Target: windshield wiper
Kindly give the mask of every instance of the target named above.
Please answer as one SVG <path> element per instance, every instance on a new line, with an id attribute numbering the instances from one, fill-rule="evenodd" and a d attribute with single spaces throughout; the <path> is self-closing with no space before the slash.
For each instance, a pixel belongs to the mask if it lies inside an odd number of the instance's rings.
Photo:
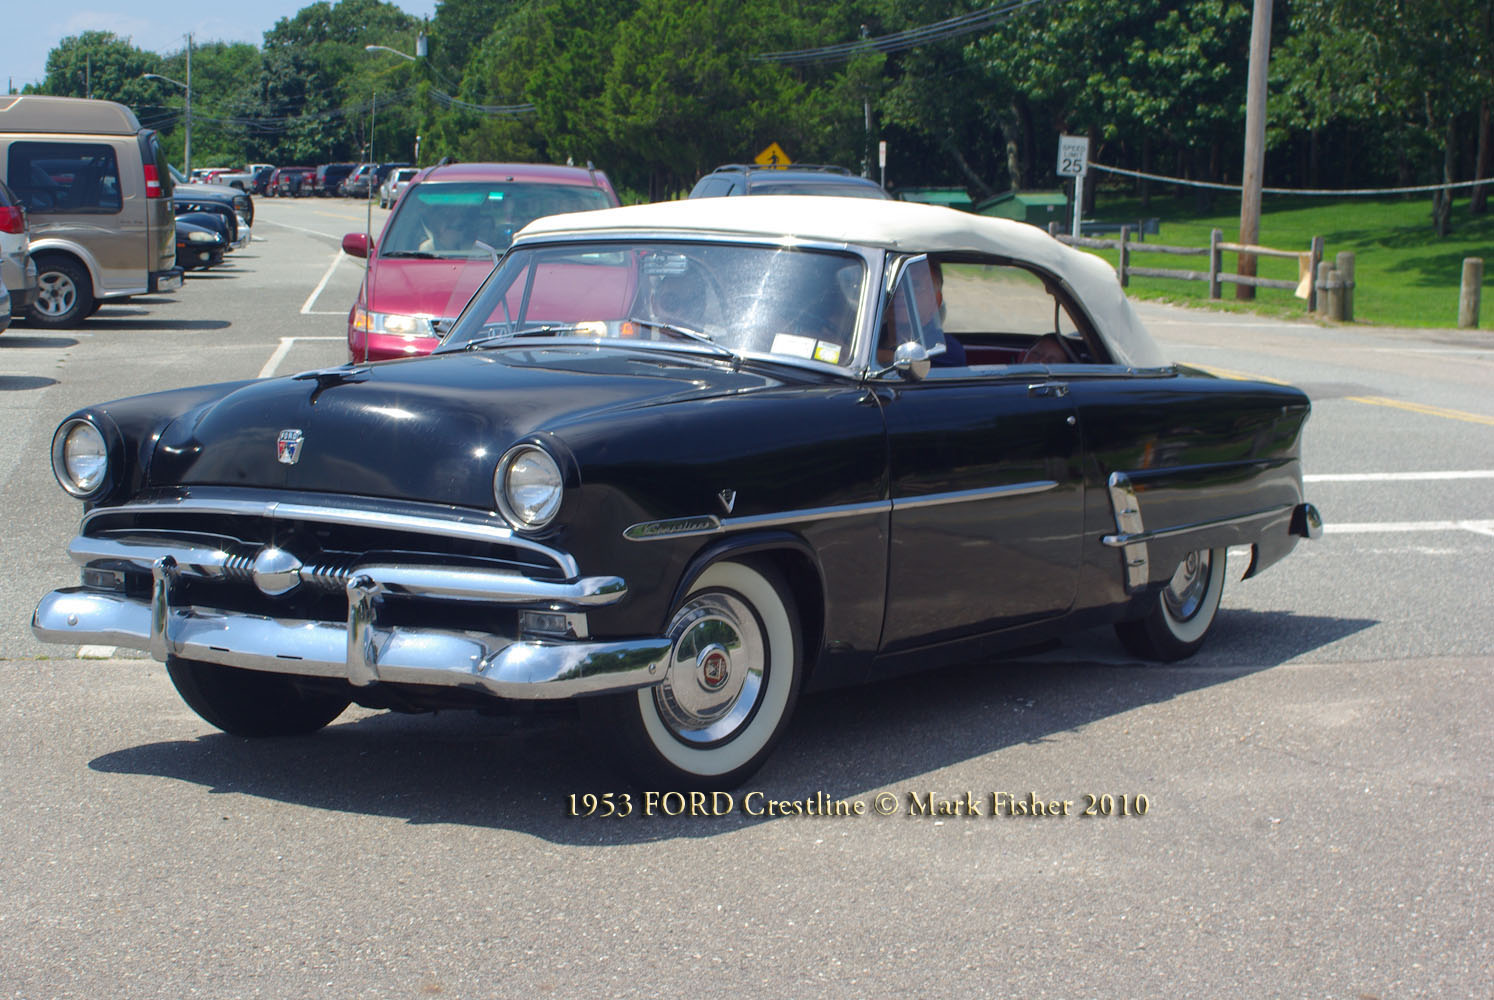
<path id="1" fill-rule="evenodd" d="M 463 346 L 462 350 L 473 350 L 497 342 L 521 338 L 560 335 L 581 330 L 591 331 L 593 327 L 588 324 L 545 324 L 494 334 L 470 341 Z"/>
<path id="2" fill-rule="evenodd" d="M 735 359 L 739 357 L 736 352 L 721 344 L 705 333 L 672 323 L 659 320 L 644 319 L 633 317 L 628 321 L 641 325 L 650 327 L 675 336 L 680 339 L 693 341 L 704 344 L 723 356 Z"/>
<path id="3" fill-rule="evenodd" d="M 441 255 L 433 252 L 417 250 L 397 250 L 384 252 L 379 255 L 387 259 L 395 258 L 414 259 L 439 259 Z"/>

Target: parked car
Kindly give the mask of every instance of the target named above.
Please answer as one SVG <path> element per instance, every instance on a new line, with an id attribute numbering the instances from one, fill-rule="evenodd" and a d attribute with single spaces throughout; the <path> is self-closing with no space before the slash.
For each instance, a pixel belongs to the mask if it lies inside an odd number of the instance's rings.
<path id="1" fill-rule="evenodd" d="M 410 167 L 401 167 L 391 172 L 385 179 L 380 188 L 379 201 L 379 207 L 386 208 L 392 206 L 407 185 L 419 172 L 418 168 Z"/>
<path id="2" fill-rule="evenodd" d="M 4 332 L 11 324 L 13 315 L 10 294 L 3 284 L 0 284 L 0 333 Z"/>
<path id="3" fill-rule="evenodd" d="M 221 264 L 228 247 L 228 239 L 222 221 L 218 217 L 204 213 L 190 213 L 176 216 L 176 244 L 177 264 L 185 270 L 202 269 Z"/>
<path id="4" fill-rule="evenodd" d="M 206 192 L 187 189 L 173 196 L 174 209 L 178 218 L 188 214 L 204 214 L 216 216 L 222 221 L 229 249 L 235 250 L 247 245 L 251 237 L 251 227 L 234 209 L 230 200 Z"/>
<path id="5" fill-rule="evenodd" d="M 38 293 L 28 311 L 29 323 L 50 327 L 77 326 L 107 300 L 180 289 L 183 274 L 175 265 L 174 229 L 170 200 L 173 182 L 156 132 L 142 127 L 132 111 L 114 102 L 27 94 L 0 96 L 0 176 L 26 208 L 30 229 L 30 253 L 38 271 Z"/>
<path id="6" fill-rule="evenodd" d="M 826 195 L 883 199 L 890 199 L 890 195 L 876 182 L 855 175 L 848 169 L 836 166 L 797 164 L 786 167 L 771 167 L 741 164 L 722 165 L 696 183 L 689 198 L 749 195 Z"/>
<path id="7" fill-rule="evenodd" d="M 271 178 L 270 186 L 275 197 L 299 197 L 312 193 L 312 187 L 315 181 L 316 168 L 301 166 L 278 167 Z"/>
<path id="8" fill-rule="evenodd" d="M 172 165 L 169 170 L 176 182 L 173 195 L 200 195 L 227 202 L 244 222 L 252 225 L 254 218 L 254 203 L 252 194 L 244 190 L 222 185 L 203 183 L 188 183 L 180 172 Z"/>
<path id="9" fill-rule="evenodd" d="M 227 169 L 214 171 L 213 176 L 208 179 L 208 183 L 216 184 L 248 192 L 252 192 L 254 181 L 254 174 L 250 171 L 238 171 Z"/>
<path id="10" fill-rule="evenodd" d="M 364 279 L 349 316 L 348 338 L 351 358 L 377 360 L 429 352 L 491 269 L 495 256 L 508 246 L 518 228 L 543 215 L 617 206 L 618 199 L 605 173 L 589 168 L 542 165 L 477 163 L 428 167 L 414 177 L 380 233 L 376 251 L 364 233 L 348 234 L 342 241 L 343 250 L 354 256 L 370 258 Z"/>
<path id="11" fill-rule="evenodd" d="M 251 172 L 254 178 L 250 190 L 252 194 L 261 195 L 267 195 L 269 191 L 269 183 L 275 168 L 271 165 L 252 165 L 256 168 Z"/>
<path id="12" fill-rule="evenodd" d="M 329 197 L 341 194 L 341 187 L 344 180 L 356 169 L 357 165 L 352 163 L 330 163 L 316 167 L 313 189 L 319 196 Z"/>
<path id="13" fill-rule="evenodd" d="M 4 182 L 0 180 L 0 286 L 7 291 L 7 306 L 1 311 L 7 325 L 12 315 L 23 316 L 35 301 L 38 294 L 38 277 L 35 263 L 29 253 L 29 226 L 24 206 Z"/>
<path id="14" fill-rule="evenodd" d="M 1086 626 L 1113 625 L 1132 654 L 1168 661 L 1192 654 L 1217 620 L 1229 546 L 1249 546 L 1248 578 L 1321 531 L 1316 510 L 1303 499 L 1300 444 L 1310 400 L 1288 385 L 1223 380 L 1168 362 L 1131 308 L 1111 267 L 1024 224 L 916 204 L 825 198 L 723 198 L 553 216 L 529 223 L 432 356 L 136 397 L 76 411 L 58 427 L 51 452 L 58 482 L 86 508 L 70 550 L 82 583 L 44 597 L 32 621 L 42 640 L 149 650 L 165 667 L 186 703 L 211 724 L 242 737 L 312 733 L 351 703 L 402 711 L 572 700 L 587 735 L 649 788 L 727 787 L 753 774 L 783 734 L 801 693 L 1024 647 Z M 940 367 L 954 337 L 964 342 L 965 365 Z M 1034 361 L 1055 340 L 1060 360 Z"/>
<path id="15" fill-rule="evenodd" d="M 357 166 L 342 182 L 339 187 L 340 193 L 346 197 L 368 198 L 369 192 L 370 180 L 374 172 L 374 165 L 365 163 Z"/>

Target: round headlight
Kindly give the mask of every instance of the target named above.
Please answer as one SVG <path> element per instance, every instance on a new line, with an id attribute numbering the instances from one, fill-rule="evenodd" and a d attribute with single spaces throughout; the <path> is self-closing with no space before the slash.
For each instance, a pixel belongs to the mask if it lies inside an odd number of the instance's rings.
<path id="1" fill-rule="evenodd" d="M 563 477 L 555 460 L 541 448 L 531 445 L 521 445 L 508 451 L 499 462 L 494 479 L 495 498 L 502 513 L 516 528 L 537 529 L 549 524 L 560 508 L 564 486 Z"/>
<path id="2" fill-rule="evenodd" d="M 70 420 L 60 427 L 54 437 L 52 452 L 53 471 L 62 487 L 72 495 L 85 499 L 95 495 L 102 490 L 106 482 L 108 467 L 108 449 L 102 433 L 89 420 Z"/>

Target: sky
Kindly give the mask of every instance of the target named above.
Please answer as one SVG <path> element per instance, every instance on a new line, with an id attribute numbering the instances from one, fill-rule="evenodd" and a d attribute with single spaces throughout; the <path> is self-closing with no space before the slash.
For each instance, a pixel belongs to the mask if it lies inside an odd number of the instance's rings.
<path id="1" fill-rule="evenodd" d="M 165 54 L 185 49 L 185 34 L 192 33 L 195 44 L 210 41 L 247 42 L 262 45 L 264 33 L 282 18 L 292 16 L 314 0 L 256 0 L 244 3 L 192 0 L 82 0 L 87 8 L 61 17 L 21 13 L 19 0 L 13 9 L 10 0 L 5 0 L 0 7 L 14 12 L 4 15 L 7 57 L 0 65 L 1 82 L 19 91 L 26 83 L 39 84 L 44 79 L 47 55 L 65 38 L 91 30 L 106 30 L 128 39 L 138 48 Z M 437 0 L 395 0 L 397 6 L 416 17 L 432 17 Z"/>

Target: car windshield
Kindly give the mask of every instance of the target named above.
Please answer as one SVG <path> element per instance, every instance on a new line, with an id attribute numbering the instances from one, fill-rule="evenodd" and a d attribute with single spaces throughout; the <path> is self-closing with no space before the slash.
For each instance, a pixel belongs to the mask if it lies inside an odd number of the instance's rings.
<path id="1" fill-rule="evenodd" d="M 865 260 L 851 253 L 781 247 L 715 243 L 650 241 L 547 245 L 516 248 L 482 287 L 441 346 L 442 351 L 494 346 L 519 337 L 546 335 L 612 339 L 743 356 L 767 356 L 846 367 L 853 363 L 853 342 L 867 274 Z"/>
<path id="2" fill-rule="evenodd" d="M 510 182 L 425 182 L 407 189 L 402 195 L 397 210 L 377 250 L 382 257 L 431 257 L 454 258 L 489 256 L 489 252 L 480 243 L 500 251 L 509 247 L 515 233 L 532 220 L 547 215 L 612 207 L 604 191 L 590 186 Z"/>

